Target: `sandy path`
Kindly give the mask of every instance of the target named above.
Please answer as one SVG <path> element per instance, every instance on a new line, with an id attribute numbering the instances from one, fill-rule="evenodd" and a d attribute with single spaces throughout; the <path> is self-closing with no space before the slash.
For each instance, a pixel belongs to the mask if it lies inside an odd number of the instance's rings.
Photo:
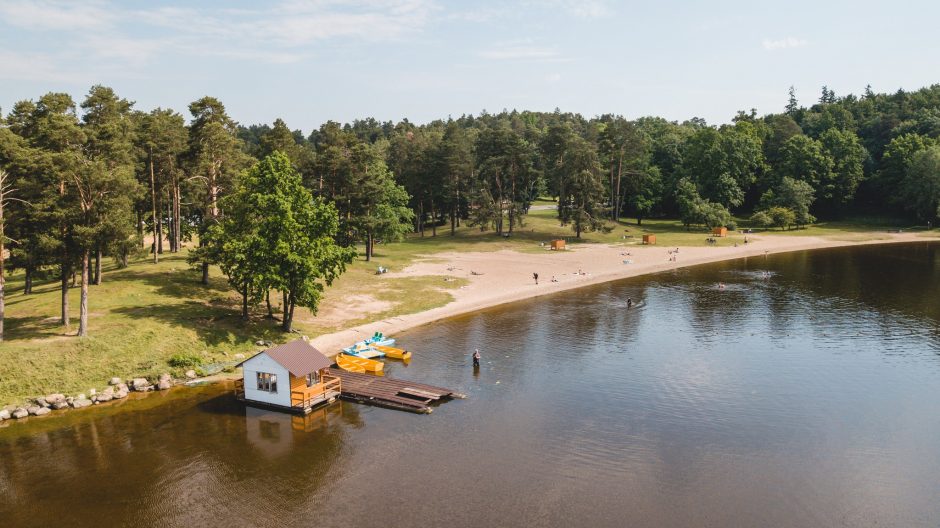
<path id="1" fill-rule="evenodd" d="M 563 252 L 523 253 L 507 250 L 492 252 L 449 252 L 433 254 L 431 262 L 418 262 L 398 273 L 390 273 L 385 277 L 435 275 L 467 278 L 469 284 L 453 292 L 455 299 L 446 305 L 423 312 L 391 318 L 320 336 L 312 340 L 313 344 L 330 357 L 339 352 L 340 348 L 367 337 L 378 331 L 391 335 L 404 330 L 445 318 L 510 302 L 609 281 L 693 265 L 743 257 L 819 248 L 932 240 L 912 233 L 889 234 L 889 238 L 862 242 L 842 241 L 817 237 L 748 235 L 749 244 L 740 244 L 736 247 L 680 247 L 673 262 L 667 252 L 676 247 L 587 245 Z M 533 279 L 533 272 L 540 274 L 537 286 Z"/>

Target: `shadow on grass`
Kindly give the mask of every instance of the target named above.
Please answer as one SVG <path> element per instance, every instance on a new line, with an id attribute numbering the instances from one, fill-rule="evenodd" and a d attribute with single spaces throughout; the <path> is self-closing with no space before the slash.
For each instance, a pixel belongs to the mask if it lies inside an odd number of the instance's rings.
<path id="1" fill-rule="evenodd" d="M 275 321 L 253 316 L 247 323 L 241 319 L 239 310 L 231 303 L 207 303 L 190 300 L 181 303 L 167 304 L 152 304 L 144 306 L 127 307 L 115 309 L 113 313 L 120 314 L 133 319 L 157 319 L 168 325 L 193 330 L 197 335 L 199 340 L 207 345 L 216 346 L 227 344 L 236 344 L 245 340 L 282 340 L 284 335 Z"/>
<path id="2" fill-rule="evenodd" d="M 4 341 L 10 341 L 40 339 L 65 336 L 70 334 L 74 335 L 76 326 L 73 325 L 69 330 L 61 324 L 58 317 L 29 316 L 19 317 L 13 317 L 7 316 L 4 320 Z"/>

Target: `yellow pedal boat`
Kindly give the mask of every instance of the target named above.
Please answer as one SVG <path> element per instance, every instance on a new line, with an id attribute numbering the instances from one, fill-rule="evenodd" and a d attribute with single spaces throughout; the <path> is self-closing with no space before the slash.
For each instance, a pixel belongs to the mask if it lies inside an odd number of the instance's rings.
<path id="1" fill-rule="evenodd" d="M 335 359 L 338 367 L 347 371 L 361 373 L 367 372 L 382 373 L 384 369 L 384 364 L 379 361 L 358 357 L 347 355 L 342 353 L 337 355 Z"/>
<path id="2" fill-rule="evenodd" d="M 388 357 L 397 359 L 408 360 L 411 358 L 412 354 L 411 352 L 398 348 L 388 346 L 376 345 L 372 345 L 372 348 L 384 353 Z"/>

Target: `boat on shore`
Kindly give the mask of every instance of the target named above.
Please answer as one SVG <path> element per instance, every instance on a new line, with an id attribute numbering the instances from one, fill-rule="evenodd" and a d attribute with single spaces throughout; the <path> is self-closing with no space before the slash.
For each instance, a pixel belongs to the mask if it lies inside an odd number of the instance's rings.
<path id="1" fill-rule="evenodd" d="M 353 356 L 369 359 L 384 357 L 386 354 L 375 347 L 375 346 L 368 344 L 364 341 L 360 341 L 348 347 L 342 349 L 343 353 Z"/>
<path id="2" fill-rule="evenodd" d="M 345 354 L 341 353 L 336 356 L 335 360 L 338 367 L 346 371 L 360 373 L 370 372 L 378 374 L 384 372 L 384 364 L 380 361 Z"/>
<path id="3" fill-rule="evenodd" d="M 390 346 L 395 344 L 395 339 L 390 337 L 385 336 L 382 332 L 375 332 L 372 337 L 363 341 L 365 343 L 371 345 Z"/>
<path id="4" fill-rule="evenodd" d="M 374 349 L 384 354 L 385 356 L 396 359 L 400 359 L 406 361 L 410 360 L 412 353 L 404 349 L 387 346 L 379 345 L 373 345 Z"/>
<path id="5" fill-rule="evenodd" d="M 398 359 L 407 360 L 411 358 L 411 353 L 403 349 L 390 346 L 395 343 L 395 339 L 385 336 L 380 332 L 376 332 L 373 336 L 365 340 L 360 341 L 342 349 L 346 355 L 369 359 L 388 357 Z"/>

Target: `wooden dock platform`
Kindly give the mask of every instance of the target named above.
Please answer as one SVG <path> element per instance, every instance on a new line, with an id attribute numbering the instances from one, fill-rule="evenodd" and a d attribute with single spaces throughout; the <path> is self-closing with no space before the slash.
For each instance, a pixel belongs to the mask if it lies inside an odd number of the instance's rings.
<path id="1" fill-rule="evenodd" d="M 445 399 L 462 398 L 467 397 L 450 389 L 425 384 L 368 374 L 348 372 L 337 368 L 329 368 L 328 373 L 341 379 L 341 393 L 340 398 L 352 401 L 400 410 L 418 413 L 428 413 L 432 412 L 431 404 Z"/>

